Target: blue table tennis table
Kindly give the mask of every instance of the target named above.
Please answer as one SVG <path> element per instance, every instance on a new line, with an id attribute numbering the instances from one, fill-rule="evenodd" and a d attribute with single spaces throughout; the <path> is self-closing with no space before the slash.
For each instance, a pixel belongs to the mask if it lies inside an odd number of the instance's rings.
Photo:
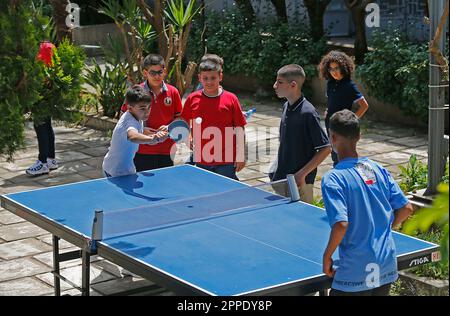
<path id="1" fill-rule="evenodd" d="M 332 281 L 322 273 L 322 256 L 328 240 L 330 230 L 325 210 L 300 202 L 291 202 L 280 196 L 212 173 L 189 165 L 182 165 L 128 176 L 94 180 L 5 195 L 0 198 L 2 207 L 48 231 L 53 235 L 53 246 L 55 294 L 60 296 L 60 262 L 76 258 L 82 258 L 82 295 L 89 295 L 90 256 L 96 254 L 179 295 L 300 295 L 324 290 L 330 287 Z M 400 270 L 433 261 L 439 257 L 439 246 L 434 244 L 394 232 Z M 109 222 L 111 234 L 96 242 L 91 239 L 94 214 L 96 210 L 103 210 L 106 222 L 109 213 L 114 215 Z M 58 242 L 62 238 L 81 249 L 73 252 L 60 253 Z"/>

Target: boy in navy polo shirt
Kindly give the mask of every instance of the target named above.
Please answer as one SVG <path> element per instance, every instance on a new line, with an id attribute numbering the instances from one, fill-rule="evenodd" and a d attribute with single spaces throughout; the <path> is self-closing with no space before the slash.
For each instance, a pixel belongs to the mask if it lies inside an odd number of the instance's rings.
<path id="1" fill-rule="evenodd" d="M 278 72 L 277 79 L 273 87 L 278 97 L 288 99 L 284 105 L 280 128 L 280 144 L 278 152 L 278 164 L 275 171 L 269 175 L 272 181 L 286 179 L 287 174 L 294 174 L 299 189 L 301 200 L 308 203 L 312 203 L 313 199 L 313 188 L 318 165 L 323 162 L 330 153 L 331 149 L 327 135 L 320 125 L 320 118 L 315 108 L 303 95 L 301 90 L 305 79 L 305 73 L 302 67 L 298 65 L 293 64 L 282 67 Z M 288 187 L 286 183 L 273 185 L 277 193 L 286 196 L 288 195 Z"/>
<path id="2" fill-rule="evenodd" d="M 140 84 L 151 95 L 151 112 L 146 123 L 146 127 L 155 130 L 168 125 L 175 119 L 179 117 L 182 109 L 182 104 L 180 95 L 177 89 L 173 86 L 164 82 L 165 74 L 166 76 L 165 62 L 162 56 L 154 54 L 147 55 L 142 63 L 143 74 L 146 80 Z M 174 165 L 172 157 L 174 157 L 176 150 L 176 146 L 173 140 L 169 138 L 165 141 L 155 145 L 151 145 L 141 144 L 134 158 L 134 162 L 137 172 L 154 169 L 172 166 Z M 122 107 L 122 113 L 127 110 L 126 102 Z"/>
<path id="3" fill-rule="evenodd" d="M 354 113 L 348 110 L 343 110 L 334 114 L 330 120 L 330 140 L 334 149 L 338 153 L 339 162 L 336 167 L 327 173 L 322 180 L 322 194 L 330 225 L 332 228 L 328 244 L 323 256 L 323 272 L 330 277 L 334 278 L 330 295 L 349 295 L 382 296 L 389 295 L 390 284 L 398 278 L 397 269 L 396 251 L 391 229 L 397 227 L 412 214 L 413 208 L 387 170 L 367 158 L 359 157 L 356 149 L 356 145 L 360 137 L 359 119 Z M 339 260 L 337 269 L 333 268 L 332 255 L 339 245 Z"/>
<path id="4" fill-rule="evenodd" d="M 201 60 L 199 67 L 199 80 L 202 85 L 202 89 L 191 93 L 186 99 L 181 116 L 184 120 L 191 123 L 193 135 L 194 162 L 197 166 L 230 178 L 238 180 L 236 173 L 245 168 L 245 157 L 244 150 L 245 146 L 244 129 L 246 122 L 238 99 L 234 94 L 223 89 L 220 84 L 223 78 L 222 68 L 223 62 L 219 56 L 211 54 Z"/>
<path id="5" fill-rule="evenodd" d="M 344 109 L 352 110 L 353 104 L 357 103 L 358 107 L 355 113 L 360 119 L 365 114 L 369 107 L 367 102 L 351 78 L 355 67 L 353 60 L 349 56 L 342 52 L 338 51 L 332 51 L 323 57 L 319 65 L 319 70 L 321 77 L 327 80 L 327 89 L 326 93 L 327 97 L 327 109 L 325 112 L 325 124 L 328 132 L 330 117 L 335 113 Z M 335 166 L 338 161 L 336 152 L 332 152 L 332 158 Z"/>

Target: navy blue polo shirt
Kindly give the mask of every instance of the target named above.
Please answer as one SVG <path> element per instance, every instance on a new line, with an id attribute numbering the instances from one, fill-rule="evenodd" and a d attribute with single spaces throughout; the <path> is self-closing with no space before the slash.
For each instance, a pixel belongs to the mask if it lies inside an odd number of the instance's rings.
<path id="1" fill-rule="evenodd" d="M 307 164 L 321 148 L 329 146 L 329 141 L 327 135 L 320 124 L 320 118 L 314 106 L 303 96 L 291 106 L 287 101 L 284 105 L 280 126 L 280 144 L 278 152 L 278 164 L 277 169 L 272 177 L 272 181 L 285 179 L 288 174 L 294 174 Z M 313 184 L 318 170 L 314 169 L 305 179 L 307 184 Z"/>
<path id="2" fill-rule="evenodd" d="M 325 119 L 326 126 L 329 127 L 329 120 L 331 116 L 335 113 L 344 109 L 352 110 L 353 103 L 363 98 L 363 96 L 359 90 L 354 82 L 349 78 L 344 78 L 338 81 L 331 78 L 327 83 L 327 109 L 328 113 Z"/>

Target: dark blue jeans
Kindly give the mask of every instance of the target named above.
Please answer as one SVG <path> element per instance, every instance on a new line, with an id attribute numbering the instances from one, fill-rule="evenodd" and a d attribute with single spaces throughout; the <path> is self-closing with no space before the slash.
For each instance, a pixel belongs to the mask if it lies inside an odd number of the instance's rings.
<path id="1" fill-rule="evenodd" d="M 229 164 L 213 166 L 207 166 L 199 164 L 195 165 L 203 169 L 216 173 L 235 180 L 239 180 L 236 175 L 236 172 L 234 164 Z"/>
<path id="2" fill-rule="evenodd" d="M 36 133 L 38 142 L 39 154 L 38 158 L 42 163 L 46 163 L 48 158 L 55 159 L 55 135 L 52 126 L 51 122 L 51 118 L 46 118 L 43 122 L 38 124 L 34 123 L 34 128 Z"/>

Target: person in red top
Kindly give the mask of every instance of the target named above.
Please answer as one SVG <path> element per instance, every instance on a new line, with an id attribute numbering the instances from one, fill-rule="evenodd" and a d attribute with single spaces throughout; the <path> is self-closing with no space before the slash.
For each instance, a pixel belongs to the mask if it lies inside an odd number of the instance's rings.
<path id="1" fill-rule="evenodd" d="M 50 170 L 58 169 L 58 164 L 55 158 L 55 136 L 51 121 L 50 115 L 41 122 L 34 122 L 34 128 L 37 136 L 39 152 L 38 159 L 36 162 L 25 171 L 28 176 L 36 176 L 44 174 L 48 174 Z M 48 41 L 44 41 L 40 43 L 38 55 L 36 57 L 37 61 L 43 63 L 47 67 L 53 67 L 52 57 L 56 48 L 55 45 Z"/>
<path id="2" fill-rule="evenodd" d="M 150 94 L 152 98 L 149 117 L 146 123 L 146 127 L 157 131 L 161 126 L 166 126 L 179 117 L 182 109 L 182 104 L 180 94 L 176 88 L 164 82 L 166 71 L 164 58 L 156 54 L 150 54 L 144 58 L 142 64 L 143 74 L 146 80 L 140 84 Z M 155 145 L 145 145 L 141 144 L 134 158 L 134 162 L 137 172 L 154 169 L 172 166 L 174 165 L 172 158 L 176 151 L 176 146 L 173 140 L 169 138 L 165 141 Z M 126 112 L 128 106 L 126 103 L 121 107 L 122 112 Z"/>
<path id="3" fill-rule="evenodd" d="M 244 127 L 246 123 L 239 100 L 234 94 L 223 89 L 220 84 L 223 78 L 222 63 L 214 60 L 222 60 L 218 55 L 213 58 L 204 59 L 200 64 L 198 77 L 203 88 L 190 94 L 187 98 L 181 115 L 182 119 L 189 122 L 191 126 L 195 165 L 230 178 L 238 180 L 236 173 L 245 167 L 245 137 Z"/>

